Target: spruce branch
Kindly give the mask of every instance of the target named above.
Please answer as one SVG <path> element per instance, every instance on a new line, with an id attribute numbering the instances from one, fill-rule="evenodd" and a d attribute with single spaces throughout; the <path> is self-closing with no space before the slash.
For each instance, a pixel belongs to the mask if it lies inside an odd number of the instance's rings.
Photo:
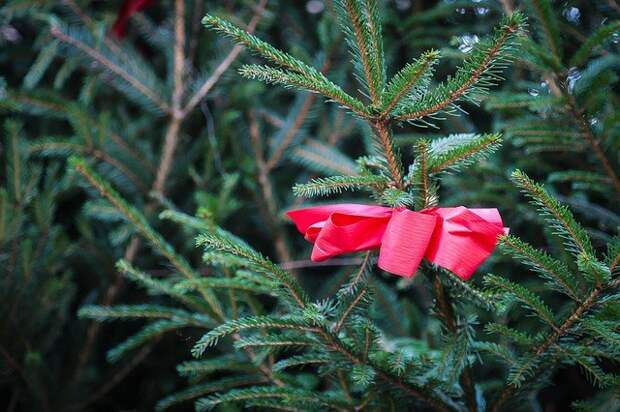
<path id="1" fill-rule="evenodd" d="M 124 215 L 151 244 L 154 248 L 164 255 L 175 267 L 182 274 L 189 279 L 195 279 L 200 277 L 190 266 L 188 262 L 181 256 L 176 253 L 171 245 L 166 242 L 160 235 L 151 228 L 146 219 L 138 210 L 131 206 L 106 182 L 97 174 L 92 170 L 85 160 L 77 157 L 70 157 L 69 162 L 72 167 L 89 181 L 92 186 Z M 202 289 L 201 292 L 205 298 L 214 314 L 221 319 L 225 318 L 223 310 L 216 296 L 209 290 Z"/>
<path id="2" fill-rule="evenodd" d="M 620 235 L 616 235 L 608 245 L 608 249 L 606 255 L 606 262 L 611 274 L 615 275 L 617 271 L 620 266 Z"/>
<path id="3" fill-rule="evenodd" d="M 207 14 L 203 19 L 202 22 L 206 27 L 211 28 L 230 37 L 236 42 L 242 44 L 255 53 L 263 57 L 272 63 L 290 70 L 298 74 L 317 79 L 325 78 L 317 70 L 298 59 L 286 53 L 275 48 L 268 43 L 263 41 L 244 30 L 225 20 L 215 16 Z"/>
<path id="4" fill-rule="evenodd" d="M 434 295 L 437 302 L 438 313 L 446 329 L 453 338 L 457 339 L 461 333 L 453 307 L 449 297 L 442 283 L 439 273 L 436 270 L 431 273 Z M 468 408 L 470 412 L 477 412 L 478 408 L 477 403 L 477 399 L 469 366 L 466 363 L 460 371 L 460 382 L 464 391 Z"/>
<path id="5" fill-rule="evenodd" d="M 149 275 L 139 270 L 126 260 L 122 259 L 116 263 L 116 269 L 130 280 L 144 287 L 152 294 L 160 294 L 168 296 L 193 309 L 199 312 L 204 312 L 209 306 L 205 307 L 205 303 L 195 297 L 188 295 L 181 290 L 162 280 L 156 279 Z M 199 280 L 191 280 L 192 284 Z"/>
<path id="6" fill-rule="evenodd" d="M 586 141 L 590 146 L 599 161 L 601 166 L 611 181 L 612 184 L 617 193 L 620 194 L 620 178 L 612 166 L 610 161 L 604 151 L 599 140 L 593 133 L 590 124 L 589 124 L 584 110 L 580 109 L 573 94 L 569 93 L 567 95 L 570 112 L 578 124 Z"/>
<path id="7" fill-rule="evenodd" d="M 395 74 L 386 87 L 383 97 L 382 116 L 384 117 L 388 116 L 400 101 L 406 96 L 411 93 L 415 94 L 421 94 L 428 85 L 433 73 L 434 66 L 438 63 L 440 55 L 439 51 L 431 50 L 422 54 L 420 58 L 411 63 L 407 63 L 399 72 Z"/>
<path id="8" fill-rule="evenodd" d="M 529 6 L 533 9 L 536 19 L 543 30 L 545 42 L 552 54 L 553 58 L 557 61 L 561 61 L 561 44 L 560 39 L 559 24 L 549 0 L 529 0 Z"/>
<path id="9" fill-rule="evenodd" d="M 293 188 L 293 192 L 296 196 L 303 197 L 311 197 L 324 196 L 341 193 L 346 190 L 379 190 L 387 186 L 389 182 L 385 177 L 379 176 L 333 176 L 331 177 L 314 179 L 308 183 L 302 184 L 296 184 Z"/>
<path id="10" fill-rule="evenodd" d="M 503 324 L 497 323 L 490 323 L 485 326 L 485 332 L 491 334 L 495 334 L 499 335 L 514 344 L 522 346 L 532 346 L 536 345 L 538 341 L 537 338 L 531 336 L 525 332 L 511 328 Z"/>
<path id="11" fill-rule="evenodd" d="M 342 328 L 347 320 L 356 309 L 364 302 L 368 302 L 369 288 L 367 280 L 372 268 L 370 264 L 371 260 L 371 253 L 367 252 L 359 269 L 348 284 L 345 285 L 338 293 L 339 308 L 341 306 L 339 317 L 334 326 L 333 331 L 337 334 Z"/>
<path id="12" fill-rule="evenodd" d="M 570 66 L 581 66 L 585 64 L 596 48 L 602 45 L 607 40 L 620 30 L 620 21 L 615 21 L 608 24 L 602 25 L 589 37 L 581 45 L 577 51 L 573 55 L 570 62 Z"/>
<path id="13" fill-rule="evenodd" d="M 308 365 L 327 364 L 331 362 L 330 357 L 313 353 L 307 353 L 300 355 L 295 355 L 279 361 L 273 365 L 273 371 L 279 372 L 284 370 L 288 368 Z"/>
<path id="14" fill-rule="evenodd" d="M 501 307 L 500 303 L 496 301 L 497 296 L 494 294 L 477 288 L 450 272 L 446 270 L 440 269 L 439 271 L 443 274 L 442 279 L 445 280 L 450 291 L 450 295 L 455 299 L 460 296 L 464 296 L 471 300 L 472 303 L 488 311 L 499 311 Z"/>
<path id="15" fill-rule="evenodd" d="M 400 155 L 398 152 L 393 140 L 392 133 L 387 122 L 382 120 L 378 120 L 371 123 L 374 128 L 382 149 L 382 152 L 386 159 L 393 183 L 397 188 L 402 189 L 404 188 L 402 167 L 402 163 Z"/>
<path id="16" fill-rule="evenodd" d="M 294 403 L 301 403 L 306 408 L 310 407 L 312 409 L 328 408 L 340 411 L 346 411 L 347 409 L 330 399 L 319 396 L 314 392 L 300 389 L 271 387 L 250 387 L 252 388 L 236 389 L 232 390 L 225 393 L 199 399 L 196 404 L 196 412 L 204 412 L 212 410 L 222 403 L 257 400 L 260 401 L 265 398 L 269 399 L 273 398 L 278 400 L 276 405 L 282 408 L 286 408 L 287 404 Z M 270 409 L 274 409 L 272 404 L 268 404 Z"/>
<path id="17" fill-rule="evenodd" d="M 265 259 L 262 255 L 246 246 L 233 241 L 216 233 L 206 233 L 197 237 L 196 242 L 197 245 L 212 249 L 245 259 L 250 265 L 250 267 L 267 276 L 275 281 L 277 285 L 283 286 L 285 291 L 284 297 L 288 297 L 300 307 L 303 308 L 307 305 L 307 297 L 295 279 L 287 272 L 269 260 Z"/>
<path id="18" fill-rule="evenodd" d="M 582 303 L 578 304 L 571 314 L 542 344 L 535 348 L 526 363 L 526 367 L 533 365 L 533 370 L 529 375 L 535 375 L 541 372 L 540 362 L 538 363 L 539 358 L 546 354 L 549 348 L 556 344 L 563 337 L 569 333 L 576 323 L 580 322 L 585 314 L 587 313 L 597 304 L 601 294 L 609 290 L 614 290 L 620 286 L 620 280 L 617 279 L 606 285 L 600 285 L 593 288 L 589 295 Z M 499 412 L 504 403 L 516 394 L 519 388 L 516 384 L 508 384 L 489 408 L 490 412 Z"/>
<path id="19" fill-rule="evenodd" d="M 549 285 L 554 289 L 565 294 L 577 302 L 581 301 L 579 286 L 568 268 L 561 262 L 538 250 L 516 237 L 509 235 L 505 235 L 500 238 L 499 243 L 500 247 L 507 252 L 513 255 L 542 275 L 545 279 L 549 280 Z"/>
<path id="20" fill-rule="evenodd" d="M 186 311 L 159 305 L 144 304 L 142 305 L 125 305 L 107 306 L 90 305 L 81 307 L 78 312 L 78 317 L 95 319 L 99 321 L 105 321 L 123 319 L 163 319 L 183 321 L 198 327 L 207 328 L 213 327 L 213 321 L 204 316 L 196 315 Z"/>
<path id="21" fill-rule="evenodd" d="M 502 22 L 491 39 L 487 41 L 480 42 L 472 52 L 471 56 L 457 71 L 454 76 L 450 78 L 433 90 L 409 104 L 404 103 L 395 109 L 394 117 L 398 120 L 412 122 L 426 117 L 433 116 L 442 111 L 449 113 L 455 112 L 459 107 L 454 105 L 458 100 L 463 99 L 476 102 L 476 96 L 486 92 L 488 88 L 500 79 L 499 72 L 510 59 L 510 52 L 516 40 L 521 34 L 525 26 L 525 19 L 522 14 L 516 12 Z"/>
<path id="22" fill-rule="evenodd" d="M 265 379 L 256 377 L 251 375 L 236 376 L 218 379 L 216 382 L 207 382 L 191 386 L 187 388 L 169 395 L 159 401 L 155 406 L 156 412 L 162 412 L 177 404 L 201 397 L 216 392 L 226 391 L 234 388 L 241 387 L 258 385 L 269 382 Z"/>
<path id="23" fill-rule="evenodd" d="M 429 178 L 429 142 L 422 139 L 416 143 L 415 153 L 416 152 L 415 172 L 412 178 L 412 183 L 416 186 L 420 193 L 419 198 L 419 205 L 421 209 L 425 209 L 434 203 L 431 189 L 431 184 Z"/>
<path id="24" fill-rule="evenodd" d="M 229 370 L 234 371 L 250 372 L 256 367 L 246 360 L 234 353 L 216 356 L 206 359 L 186 361 L 177 365 L 176 369 L 178 374 L 181 376 L 193 379 L 205 377 L 211 374 L 217 373 Z"/>
<path id="25" fill-rule="evenodd" d="M 325 175 L 335 174 L 348 175 L 358 175 L 358 166 L 348 156 L 333 146 L 314 139 L 305 139 L 305 143 L 294 148 L 291 152 L 291 159 L 303 165 L 309 169 Z"/>
<path id="26" fill-rule="evenodd" d="M 515 362 L 515 354 L 508 348 L 499 344 L 494 343 L 490 342 L 475 342 L 474 346 L 476 350 L 489 353 L 493 355 L 504 363 L 510 367 L 514 366 Z"/>
<path id="27" fill-rule="evenodd" d="M 461 167 L 469 165 L 487 157 L 498 149 L 502 142 L 501 135 L 497 133 L 481 134 L 467 134 L 453 135 L 443 139 L 434 139 L 430 146 L 429 172 L 435 174 L 444 171 L 457 171 Z"/>
<path id="28" fill-rule="evenodd" d="M 254 65 L 245 65 L 240 70 L 240 74 L 245 77 L 251 79 L 256 79 L 268 83 L 282 85 L 286 87 L 293 87 L 323 95 L 332 101 L 350 110 L 357 115 L 362 117 L 367 115 L 365 106 L 360 101 L 346 93 L 338 86 L 324 77 L 320 78 L 309 77 L 305 75 L 266 66 Z"/>
<path id="29" fill-rule="evenodd" d="M 572 252 L 576 255 L 583 253 L 590 255 L 595 255 L 590 239 L 585 230 L 577 223 L 569 209 L 547 193 L 543 186 L 536 183 L 520 170 L 516 170 L 512 175 L 512 179 L 531 200 L 534 205 L 537 206 L 543 215 L 548 216 L 548 221 L 552 227 L 567 243 Z"/>
<path id="30" fill-rule="evenodd" d="M 139 331 L 108 351 L 106 356 L 109 362 L 117 362 L 129 352 L 156 338 L 169 332 L 188 327 L 195 327 L 194 323 L 189 323 L 183 320 L 168 320 L 160 320 L 150 323 Z"/>
<path id="31" fill-rule="evenodd" d="M 235 348 L 264 348 L 272 350 L 285 348 L 286 349 L 292 348 L 297 350 L 301 347 L 313 347 L 317 345 L 316 340 L 303 338 L 298 336 L 292 337 L 283 337 L 279 335 L 266 335 L 264 336 L 241 338 L 234 343 Z"/>
<path id="32" fill-rule="evenodd" d="M 373 369 L 377 377 L 385 382 L 398 388 L 410 396 L 420 400 L 426 403 L 437 411 L 444 412 L 452 410 L 443 399 L 437 395 L 433 389 L 429 387 L 420 386 L 410 382 L 405 381 L 399 376 L 387 371 L 373 360 L 362 354 L 357 353 L 335 334 L 323 327 L 320 327 L 317 333 L 321 336 L 324 341 L 334 350 L 340 353 L 346 358 L 356 365 L 365 365 Z"/>
<path id="33" fill-rule="evenodd" d="M 296 316 L 251 316 L 242 318 L 230 320 L 213 329 L 200 338 L 192 348 L 192 355 L 195 357 L 201 357 L 208 348 L 216 345 L 223 337 L 234 334 L 247 329 L 287 329 L 301 331 L 312 331 L 317 328 L 310 323 L 304 317 Z"/>
<path id="34" fill-rule="evenodd" d="M 383 37 L 379 6 L 379 0 L 364 0 L 364 5 L 370 40 L 370 48 L 371 60 L 376 72 L 376 78 L 377 90 L 383 95 L 385 79 L 386 77 L 385 62 L 383 44 Z"/>
<path id="35" fill-rule="evenodd" d="M 44 141 L 33 144 L 30 148 L 31 153 L 36 154 L 40 154 L 46 156 L 57 154 L 62 155 L 72 154 L 89 155 L 103 162 L 108 164 L 122 173 L 137 187 L 144 192 L 148 190 L 146 185 L 143 180 L 134 173 L 126 166 L 115 158 L 109 155 L 106 151 L 98 149 L 87 144 L 74 143 L 70 141 L 53 139 L 47 139 Z"/>
<path id="36" fill-rule="evenodd" d="M 519 284 L 510 281 L 502 277 L 488 274 L 484 280 L 485 284 L 499 291 L 512 296 L 520 302 L 525 307 L 535 314 L 541 320 L 549 326 L 555 331 L 560 331 L 556 323 L 554 314 L 539 296 Z"/>
<path id="37" fill-rule="evenodd" d="M 356 62 L 361 65 L 363 77 L 359 80 L 363 79 L 373 104 L 379 107 L 383 90 L 383 67 L 382 42 L 380 35 L 381 30 L 376 9 L 376 0 L 339 0 L 338 5 L 340 10 L 341 26 L 346 35 L 348 43 Z"/>

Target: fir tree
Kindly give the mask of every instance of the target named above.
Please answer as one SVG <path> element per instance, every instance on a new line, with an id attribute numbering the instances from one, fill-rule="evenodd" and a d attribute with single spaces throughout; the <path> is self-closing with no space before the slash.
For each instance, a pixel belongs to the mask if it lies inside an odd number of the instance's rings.
<path id="1" fill-rule="evenodd" d="M 362 0 L 328 1 L 317 15 L 295 2 L 271 3 L 167 1 L 132 17 L 128 38 L 119 42 L 107 34 L 118 5 L 106 2 L 9 0 L 0 7 L 0 47 L 0 114 L 9 118 L 0 140 L 0 268 L 4 303 L 0 361 L 4 372 L 0 386 L 8 410 L 79 410 L 125 404 L 114 397 L 131 377 L 147 371 L 148 379 L 133 379 L 131 392 L 145 394 L 130 407 L 151 409 L 154 395 L 169 392 L 157 405 L 158 410 L 195 405 L 200 410 L 241 407 L 270 410 L 530 410 L 573 403 L 574 410 L 612 410 L 618 405 L 617 350 L 618 237 L 614 177 L 617 173 L 616 8 L 614 2 L 561 4 L 544 1 L 379 2 Z M 467 283 L 447 271 L 424 265 L 412 281 L 377 271 L 373 252 L 313 265 L 305 259 L 309 252 L 301 237 L 292 237 L 281 212 L 319 195 L 414 209 L 458 204 L 500 207 L 511 230 L 487 268 L 502 276 L 480 273 Z M 239 71 L 244 76 L 285 87 L 262 87 L 259 82 L 241 80 L 232 70 L 245 48 L 257 57 Z M 523 37 L 524 19 L 517 11 L 488 36 L 490 23 L 520 8 L 530 16 L 528 33 Z M 507 75 L 502 92 L 486 96 L 487 88 Z M 200 27 L 206 9 L 205 23 L 239 43 Z M 535 207 L 527 207 L 513 185 L 521 189 Z M 489 119 L 501 133 L 485 133 Z M 511 58 L 518 62 L 515 70 L 503 70 Z M 9 40 L 14 26 L 23 40 Z M 570 373 L 570 385 L 557 378 Z M 104 357 L 97 351 L 113 343 Z M 476 107 L 481 100 L 490 113 Z"/>
<path id="2" fill-rule="evenodd" d="M 178 268 L 186 278 L 182 290 L 203 303 L 208 323 L 220 324 L 201 337 L 192 350 L 195 357 L 202 358 L 225 337 L 232 337 L 235 347 L 245 352 L 252 367 L 248 368 L 254 379 L 263 379 L 260 385 L 239 384 L 243 387 L 226 391 L 211 385 L 194 387 L 164 400 L 160 406 L 217 391 L 215 395 L 199 398 L 196 403 L 198 410 L 210 409 L 224 402 L 241 401 L 246 405 L 270 408 L 315 409 L 322 407 L 348 410 L 359 406 L 380 410 L 389 402 L 398 402 L 399 406 L 420 404 L 435 410 L 450 410 L 464 407 L 476 411 L 481 395 L 476 393 L 470 369 L 474 349 L 473 328 L 475 320 L 455 311 L 442 278 L 453 276 L 428 269 L 428 275 L 437 299 L 436 313 L 443 324 L 441 347 L 417 354 L 406 349 L 390 350 L 386 334 L 367 316 L 373 293 L 382 287 L 372 285 L 373 260 L 371 252 L 367 254 L 361 267 L 334 297 L 319 302 L 312 301 L 293 276 L 229 233 L 196 220 L 197 230 L 206 232 L 197 237 L 197 244 L 206 249 L 205 260 L 226 272 L 232 271 L 231 281 L 248 286 L 246 275 L 256 281 L 260 290 L 274 293 L 280 302 L 273 312 L 267 313 L 251 304 L 251 295 L 229 294 L 230 304 L 222 306 L 219 302 L 224 296 L 216 292 L 217 282 L 204 281 L 187 269 Z M 517 13 L 503 21 L 488 39 L 479 43 L 456 73 L 435 87 L 428 86 L 439 53 L 431 51 L 402 69 L 387 82 L 380 22 L 376 2 L 341 1 L 339 5 L 341 24 L 356 65 L 356 75 L 364 89 L 365 99 L 351 95 L 312 66 L 217 17 L 208 14 L 203 20 L 205 24 L 225 34 L 267 60 L 273 66 L 247 65 L 239 71 L 244 76 L 316 93 L 337 104 L 372 128 L 376 145 L 371 156 L 361 159 L 358 174 L 351 176 L 334 176 L 295 186 L 296 194 L 305 196 L 339 193 L 344 190 L 367 190 L 382 203 L 423 208 L 437 204 L 436 179 L 444 172 L 457 169 L 494 150 L 499 142 L 499 135 L 456 136 L 444 141 L 420 142 L 416 145 L 416 159 L 407 170 L 391 136 L 394 122 L 430 124 L 443 116 L 457 114 L 463 102 L 476 102 L 497 80 L 524 25 L 524 18 Z M 73 165 L 105 196 L 177 267 L 179 259 L 164 241 L 153 234 L 144 220 L 82 161 L 75 159 Z M 102 318 L 134 316 L 160 318 L 171 309 L 154 308 L 148 313 L 144 307 L 122 308 L 85 307 L 81 315 Z M 155 321 L 119 347 L 121 351 L 171 328 L 195 326 L 179 318 L 171 320 Z M 293 370 L 305 365 L 314 365 L 321 376 L 333 383 L 323 390 L 309 382 L 296 384 Z M 489 307 L 496 307 L 487 294 L 452 279 L 452 286 L 465 290 Z M 219 355 L 202 360 L 208 371 L 218 364 L 218 370 L 234 370 L 231 363 L 217 360 Z M 116 359 L 119 348 L 110 353 Z M 238 385 L 233 380 L 228 388 Z M 262 333 L 245 335 L 256 330 Z"/>

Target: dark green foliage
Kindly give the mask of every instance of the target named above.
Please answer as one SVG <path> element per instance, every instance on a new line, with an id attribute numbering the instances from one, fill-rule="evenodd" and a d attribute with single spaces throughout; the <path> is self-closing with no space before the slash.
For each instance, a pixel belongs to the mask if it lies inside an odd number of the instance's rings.
<path id="1" fill-rule="evenodd" d="M 0 8 L 0 273 L 3 321 L 0 342 L 0 407 L 9 410 L 337 410 L 511 411 L 516 410 L 613 410 L 618 407 L 620 219 L 618 208 L 618 35 L 620 10 L 614 2 L 478 1 L 405 2 L 362 0 L 295 2 L 207 2 L 179 0 L 159 1 L 131 18 L 127 37 L 118 41 L 108 34 L 120 2 L 8 0 Z M 500 248 L 469 282 L 425 263 L 413 279 L 398 278 L 375 269 L 376 253 L 364 253 L 317 264 L 308 260 L 309 246 L 284 219 L 284 212 L 320 195 L 339 202 L 351 201 L 414 209 L 438 206 L 498 207 L 511 234 L 500 238 Z M 497 84 L 502 90 L 486 95 Z"/>

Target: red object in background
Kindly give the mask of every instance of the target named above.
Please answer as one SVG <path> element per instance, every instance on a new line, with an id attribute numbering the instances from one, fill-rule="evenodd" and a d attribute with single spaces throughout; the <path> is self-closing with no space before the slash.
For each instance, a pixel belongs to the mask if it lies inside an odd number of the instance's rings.
<path id="1" fill-rule="evenodd" d="M 112 28 L 112 33 L 115 37 L 120 38 L 125 36 L 127 24 L 130 17 L 135 13 L 149 6 L 155 2 L 155 0 L 124 0 L 121 8 L 119 12 L 116 20 Z"/>

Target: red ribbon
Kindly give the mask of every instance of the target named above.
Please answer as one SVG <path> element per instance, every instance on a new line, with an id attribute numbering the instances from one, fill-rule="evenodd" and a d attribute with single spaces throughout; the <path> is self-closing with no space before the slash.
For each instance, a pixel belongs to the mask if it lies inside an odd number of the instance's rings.
<path id="1" fill-rule="evenodd" d="M 112 28 L 112 33 L 119 39 L 125 36 L 127 24 L 131 15 L 147 7 L 152 4 L 156 0 L 124 0 L 115 22 Z"/>
<path id="2" fill-rule="evenodd" d="M 491 255 L 497 244 L 498 236 L 509 231 L 503 225 L 498 209 L 469 209 L 462 206 L 451 208 L 435 208 L 413 211 L 403 208 L 390 208 L 378 206 L 357 204 L 337 204 L 289 211 L 287 214 L 307 240 L 314 243 L 311 257 L 312 261 L 322 261 L 341 254 L 374 249 L 380 249 L 378 265 L 382 270 L 401 276 L 410 277 L 414 275 L 422 259 L 426 258 L 430 262 L 451 271 L 464 280 L 469 279 L 479 266 Z"/>

